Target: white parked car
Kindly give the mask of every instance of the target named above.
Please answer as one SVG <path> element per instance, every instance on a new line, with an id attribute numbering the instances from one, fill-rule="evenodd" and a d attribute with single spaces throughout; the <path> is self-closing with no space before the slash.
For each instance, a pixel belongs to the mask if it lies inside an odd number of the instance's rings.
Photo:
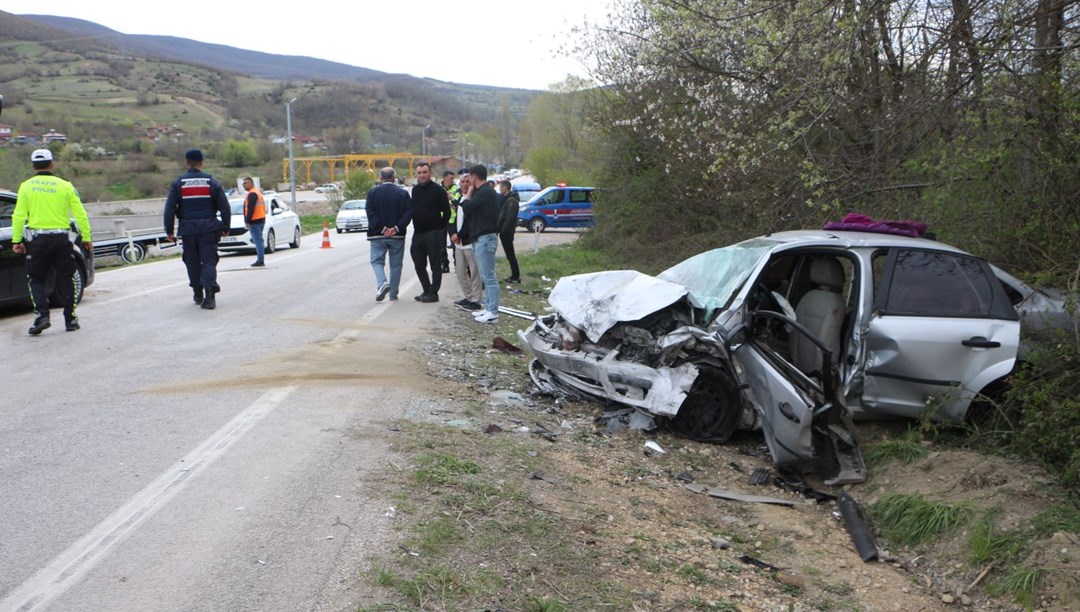
<path id="1" fill-rule="evenodd" d="M 333 183 L 326 183 L 315 188 L 315 193 L 335 193 L 339 191 L 339 187 Z"/>
<path id="2" fill-rule="evenodd" d="M 272 253 L 279 247 L 287 245 L 293 248 L 299 248 L 301 241 L 301 231 L 299 217 L 283 202 L 276 197 L 265 197 L 267 209 L 266 223 L 264 227 L 265 253 Z M 218 250 L 225 251 L 255 250 L 255 248 L 244 222 L 244 199 L 230 199 L 231 213 L 231 227 L 230 234 L 220 240 Z"/>
<path id="3" fill-rule="evenodd" d="M 336 231 L 340 234 L 345 231 L 366 231 L 368 228 L 368 220 L 366 212 L 366 199 L 360 199 L 358 200 L 349 200 L 343 203 L 337 215 L 335 222 Z"/>

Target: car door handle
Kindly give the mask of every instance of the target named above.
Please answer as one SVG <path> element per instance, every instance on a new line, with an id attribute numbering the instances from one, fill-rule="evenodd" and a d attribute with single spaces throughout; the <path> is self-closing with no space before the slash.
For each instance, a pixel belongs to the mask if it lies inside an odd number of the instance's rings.
<path id="1" fill-rule="evenodd" d="M 986 337 L 976 336 L 962 341 L 962 345 L 967 347 L 982 348 L 997 348 L 1001 346 L 1000 342 L 988 340 Z"/>

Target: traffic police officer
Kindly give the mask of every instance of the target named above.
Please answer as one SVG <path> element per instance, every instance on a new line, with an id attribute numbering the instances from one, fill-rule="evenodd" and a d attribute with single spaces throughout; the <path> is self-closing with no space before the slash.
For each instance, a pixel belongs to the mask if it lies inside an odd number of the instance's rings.
<path id="1" fill-rule="evenodd" d="M 218 260 L 217 249 L 219 238 L 229 234 L 231 209 L 223 188 L 219 181 L 211 175 L 202 171 L 204 156 L 199 149 L 191 149 L 185 155 L 186 172 L 173 182 L 169 189 L 164 210 L 164 229 L 169 241 L 175 241 L 175 220 L 179 218 L 179 235 L 182 239 L 183 257 L 195 303 L 207 310 L 216 308 L 215 294 L 220 291 L 216 268 Z"/>
<path id="2" fill-rule="evenodd" d="M 71 183 L 53 174 L 54 164 L 52 153 L 47 149 L 39 149 L 32 152 L 31 161 L 36 175 L 20 184 L 13 216 L 13 251 L 26 255 L 28 281 L 33 307 L 37 316 L 29 331 L 29 335 L 38 335 L 50 326 L 48 297 L 46 291 L 46 283 L 50 271 L 55 271 L 56 291 L 62 303 L 67 331 L 77 331 L 80 327 L 76 312 L 75 277 L 76 269 L 70 232 L 70 217 L 74 216 L 87 249 L 92 251 L 91 230 L 87 214 L 76 190 Z"/>

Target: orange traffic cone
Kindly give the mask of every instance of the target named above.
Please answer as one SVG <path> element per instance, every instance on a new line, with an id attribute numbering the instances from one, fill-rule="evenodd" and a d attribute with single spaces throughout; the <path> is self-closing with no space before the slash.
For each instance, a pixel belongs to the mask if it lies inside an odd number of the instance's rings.
<path id="1" fill-rule="evenodd" d="M 330 243 L 330 240 L 328 228 L 328 223 L 324 221 L 324 225 L 323 238 L 322 244 L 320 248 L 324 249 L 328 249 L 333 248 Z"/>

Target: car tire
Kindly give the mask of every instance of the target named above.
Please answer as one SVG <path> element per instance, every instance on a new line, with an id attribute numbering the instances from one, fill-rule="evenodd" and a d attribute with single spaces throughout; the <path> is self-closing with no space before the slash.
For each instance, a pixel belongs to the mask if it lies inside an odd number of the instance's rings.
<path id="1" fill-rule="evenodd" d="M 294 228 L 293 241 L 289 243 L 290 248 L 297 249 L 300 247 L 301 241 L 301 232 L 298 226 Z"/>
<path id="2" fill-rule="evenodd" d="M 671 418 L 671 426 L 676 433 L 691 439 L 707 442 L 720 443 L 726 442 L 737 431 L 742 407 L 741 398 L 736 385 L 730 376 L 722 370 L 714 368 L 702 368 L 691 389 L 675 417 Z"/>
<path id="3" fill-rule="evenodd" d="M 535 233 L 542 233 L 546 227 L 546 223 L 544 219 L 540 217 L 538 217 L 530 220 L 528 224 L 528 228 L 530 232 Z"/>
<path id="4" fill-rule="evenodd" d="M 339 234 L 340 234 L 344 231 L 340 228 L 336 228 L 336 232 Z"/>
<path id="5" fill-rule="evenodd" d="M 276 250 L 276 238 L 275 233 L 272 228 L 268 233 L 266 238 L 265 249 L 265 253 L 270 254 L 274 253 Z"/>
<path id="6" fill-rule="evenodd" d="M 76 305 L 80 303 L 83 297 L 86 284 L 87 273 L 79 262 L 76 260 L 75 269 L 72 279 L 75 285 L 74 291 L 75 303 Z M 49 296 L 50 305 L 61 305 L 62 301 L 54 279 L 52 291 Z"/>

